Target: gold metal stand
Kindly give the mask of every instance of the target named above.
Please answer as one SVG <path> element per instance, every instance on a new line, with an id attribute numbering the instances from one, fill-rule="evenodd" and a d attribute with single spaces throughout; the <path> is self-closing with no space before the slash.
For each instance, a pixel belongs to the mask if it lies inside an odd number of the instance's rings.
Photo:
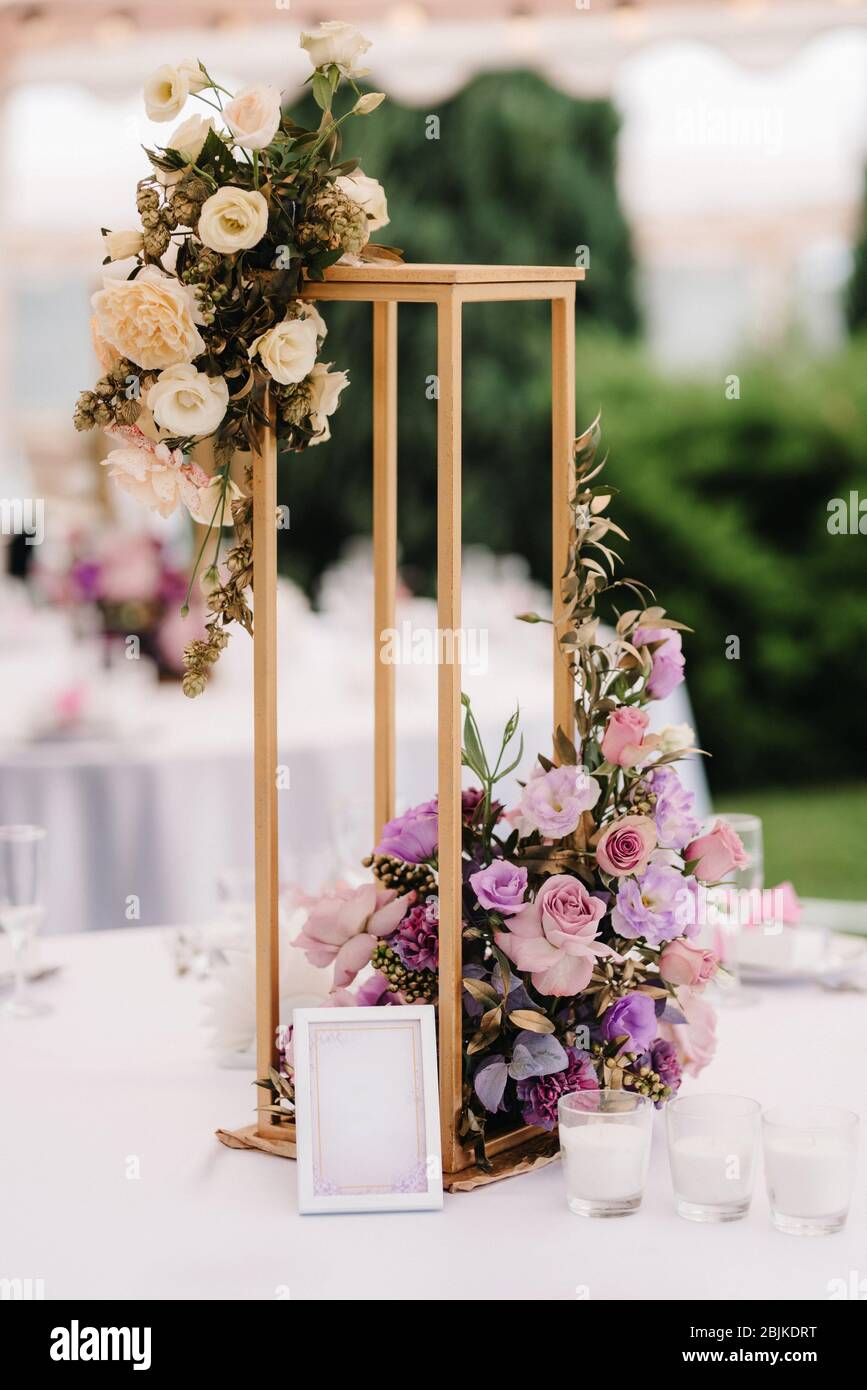
<path id="1" fill-rule="evenodd" d="M 379 659 L 385 629 L 394 629 L 397 549 L 397 310 L 399 302 L 427 302 L 436 306 L 438 397 L 437 605 L 439 631 L 457 634 L 461 625 L 461 332 L 463 305 L 477 302 L 543 300 L 552 304 L 552 582 L 555 625 L 562 612 L 560 581 L 566 567 L 569 539 L 569 494 L 575 421 L 574 305 L 576 284 L 585 274 L 576 268 L 401 264 L 331 268 L 324 283 L 307 285 L 305 299 L 369 301 L 373 312 L 373 493 L 375 718 L 374 735 L 374 844 L 394 811 L 395 759 L 395 668 Z M 267 431 L 254 464 L 254 652 L 257 989 L 257 1067 L 261 1077 L 276 1063 L 275 1034 L 278 1021 L 278 935 L 276 607 L 276 442 Z M 461 961 L 461 667 L 456 658 L 438 667 L 438 760 L 440 948 L 439 979 L 439 1079 L 444 1174 L 454 1174 L 472 1168 L 476 1157 L 457 1134 L 462 1101 Z M 553 727 L 573 731 L 573 694 L 570 674 L 559 653 L 555 634 L 553 672 Z M 488 1153 L 500 1155 L 540 1133 L 525 1127 L 492 1139 Z M 292 1129 L 261 1112 L 256 1132 L 262 1139 L 293 1141 Z"/>

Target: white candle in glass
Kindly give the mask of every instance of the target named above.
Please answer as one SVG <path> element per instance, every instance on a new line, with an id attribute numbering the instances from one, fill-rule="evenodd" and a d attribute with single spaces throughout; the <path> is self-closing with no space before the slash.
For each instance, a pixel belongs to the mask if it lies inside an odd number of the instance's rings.
<path id="1" fill-rule="evenodd" d="M 840 1229 L 845 1223 L 854 1183 L 857 1146 L 858 1117 L 854 1112 L 830 1107 L 771 1109 L 764 1115 L 764 1151 L 766 1180 L 773 1221 L 777 1228 L 791 1234 L 826 1234 Z"/>
<path id="2" fill-rule="evenodd" d="M 606 1216 L 626 1214 L 638 1208 L 644 1188 L 651 1140 L 652 1105 L 646 1098 L 619 1091 L 600 1090 L 575 1093 L 561 1098 L 558 1109 L 560 1141 L 569 1208 L 578 1214 Z"/>
<path id="3" fill-rule="evenodd" d="M 677 1212 L 684 1218 L 701 1221 L 731 1221 L 745 1216 L 749 1208 L 754 1180 L 760 1110 L 758 1102 L 744 1097 L 721 1095 L 680 1096 L 666 1105 L 669 1155 Z"/>

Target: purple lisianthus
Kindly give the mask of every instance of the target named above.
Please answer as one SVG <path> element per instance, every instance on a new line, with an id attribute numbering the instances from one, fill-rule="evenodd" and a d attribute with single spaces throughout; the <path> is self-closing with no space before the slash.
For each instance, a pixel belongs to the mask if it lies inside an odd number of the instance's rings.
<path id="1" fill-rule="evenodd" d="M 652 670 L 646 686 L 647 693 L 655 699 L 663 699 L 673 691 L 684 679 L 685 659 L 682 652 L 682 640 L 680 632 L 674 629 L 640 627 L 634 634 L 634 645 L 642 645 L 650 643 L 660 643 L 652 654 Z"/>
<path id="2" fill-rule="evenodd" d="M 603 1016 L 601 1028 L 602 1036 L 606 1041 L 613 1042 L 620 1038 L 626 1038 L 621 1050 L 640 1053 L 647 1050 L 657 1033 L 657 1018 L 653 999 L 649 995 L 633 992 L 617 1000 Z"/>
<path id="3" fill-rule="evenodd" d="M 557 1122 L 557 1107 L 559 1098 L 563 1095 L 582 1090 L 599 1090 L 599 1080 L 590 1055 L 571 1046 L 567 1050 L 569 1061 L 564 1069 L 538 1077 L 530 1077 L 515 1084 L 524 1122 L 551 1131 Z"/>
<path id="4" fill-rule="evenodd" d="M 611 919 L 613 930 L 627 939 L 644 938 L 650 946 L 656 947 L 678 936 L 694 934 L 697 927 L 697 884 L 694 878 L 684 876 L 679 869 L 662 862 L 651 862 L 640 878 L 629 877 L 621 880 Z"/>
<path id="5" fill-rule="evenodd" d="M 646 785 L 656 798 L 654 812 L 658 843 L 661 847 L 679 850 L 701 833 L 702 824 L 694 815 L 694 795 L 683 786 L 676 772 L 672 768 L 662 767 L 652 772 L 646 779 Z"/>
<path id="6" fill-rule="evenodd" d="M 528 878 L 526 867 L 512 865 L 507 859 L 497 859 L 486 867 L 470 875 L 469 881 L 482 908 L 508 916 L 520 911 L 523 907 Z"/>
<path id="7" fill-rule="evenodd" d="M 416 906 L 403 918 L 396 931 L 388 940 L 402 962 L 408 969 L 437 971 L 438 967 L 438 900 L 432 896 L 425 904 Z"/>
<path id="8" fill-rule="evenodd" d="M 436 798 L 409 810 L 387 823 L 383 829 L 381 839 L 374 853 L 388 855 L 416 864 L 430 860 L 435 854 L 438 843 L 438 804 Z"/>

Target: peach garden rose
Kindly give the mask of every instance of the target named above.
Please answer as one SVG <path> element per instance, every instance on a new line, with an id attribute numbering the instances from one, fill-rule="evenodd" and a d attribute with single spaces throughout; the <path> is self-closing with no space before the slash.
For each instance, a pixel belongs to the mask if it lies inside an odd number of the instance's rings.
<path id="1" fill-rule="evenodd" d="M 163 368 L 189 362 L 204 350 L 205 345 L 195 322 L 196 306 L 192 291 L 175 278 L 166 274 L 154 266 L 148 264 L 134 280 L 120 280 L 106 276 L 102 288 L 91 297 L 96 329 L 102 340 L 143 369 Z"/>

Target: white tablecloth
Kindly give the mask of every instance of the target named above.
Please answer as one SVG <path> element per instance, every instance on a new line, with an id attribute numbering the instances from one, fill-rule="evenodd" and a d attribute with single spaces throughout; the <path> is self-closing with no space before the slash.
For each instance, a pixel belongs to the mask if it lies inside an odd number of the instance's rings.
<path id="1" fill-rule="evenodd" d="M 139 929 L 52 940 L 44 954 L 64 963 L 63 974 L 36 988 L 56 1008 L 52 1017 L 26 1022 L 0 1021 L 0 1275 L 43 1279 L 46 1298 L 394 1299 L 826 1299 L 830 1282 L 867 1269 L 867 1206 L 862 1173 L 848 1227 L 840 1234 L 811 1240 L 784 1236 L 771 1229 L 764 1189 L 758 1190 L 748 1219 L 731 1225 L 703 1226 L 678 1219 L 673 1210 L 661 1115 L 658 1120 L 648 1187 L 641 1212 L 619 1221 L 588 1221 L 567 1212 L 558 1165 L 468 1194 L 447 1196 L 443 1213 L 299 1217 L 295 1205 L 295 1165 L 277 1157 L 225 1149 L 213 1136 L 216 1128 L 249 1124 L 254 1103 L 250 1074 L 216 1069 L 201 1024 L 201 987 L 190 978 L 176 979 L 165 932 Z M 865 996 L 803 989 L 765 989 L 759 1006 L 721 1014 L 718 1057 L 691 1089 L 749 1094 L 767 1103 L 813 1099 L 867 1112 Z"/>

